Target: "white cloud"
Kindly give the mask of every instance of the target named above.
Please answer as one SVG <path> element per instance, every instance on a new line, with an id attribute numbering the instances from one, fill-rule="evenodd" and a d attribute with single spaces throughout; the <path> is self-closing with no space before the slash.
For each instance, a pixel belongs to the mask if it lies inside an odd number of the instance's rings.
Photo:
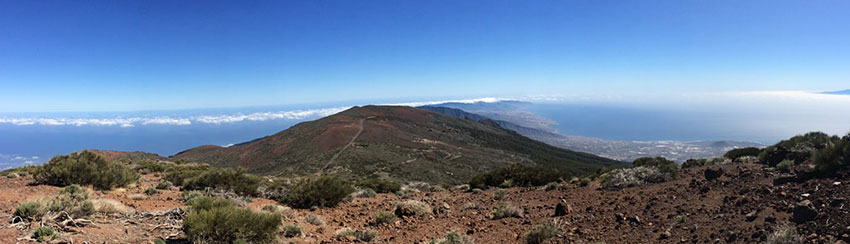
<path id="1" fill-rule="evenodd" d="M 0 117 L 0 124 L 9 124 L 21 126 L 37 125 L 60 126 L 117 126 L 125 128 L 134 127 L 140 125 L 174 125 L 178 126 L 191 125 L 195 123 L 210 124 L 216 124 L 233 123 L 245 121 L 263 121 L 281 119 L 298 120 L 328 116 L 350 108 L 350 106 L 343 106 L 339 107 L 303 110 L 281 111 L 258 112 L 246 114 L 238 113 L 234 114 L 212 115 L 201 115 L 181 117 L 158 116 L 154 117 L 121 117 L 117 116 L 113 118 L 75 118 L 55 117 L 51 118 L 43 117 L 30 117 L 12 118 Z M 473 99 L 433 101 L 404 103 L 388 104 L 382 105 L 415 106 L 431 105 L 450 102 L 461 103 L 489 102 L 490 103 L 506 100 L 508 99 L 488 97 Z"/>

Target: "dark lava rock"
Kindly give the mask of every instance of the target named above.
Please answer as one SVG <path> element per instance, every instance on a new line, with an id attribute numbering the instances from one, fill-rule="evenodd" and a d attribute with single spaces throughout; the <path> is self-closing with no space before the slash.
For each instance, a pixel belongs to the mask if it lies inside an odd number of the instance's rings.
<path id="1" fill-rule="evenodd" d="M 817 215 L 817 211 L 812 205 L 810 201 L 804 200 L 796 205 L 792 210 L 792 216 L 790 220 L 795 223 L 800 224 L 808 222 L 814 219 Z"/>
<path id="2" fill-rule="evenodd" d="M 724 174 L 723 169 L 720 167 L 710 167 L 705 169 L 704 174 L 705 178 L 710 181 L 718 178 Z"/>
<path id="3" fill-rule="evenodd" d="M 560 216 L 564 216 L 568 214 L 568 207 L 565 203 L 561 202 L 556 205 L 554 215 L 552 216 L 556 217 Z"/>
<path id="4" fill-rule="evenodd" d="M 746 221 L 750 222 L 755 220 L 758 217 L 757 212 L 758 211 L 753 211 L 745 215 L 746 218 Z"/>

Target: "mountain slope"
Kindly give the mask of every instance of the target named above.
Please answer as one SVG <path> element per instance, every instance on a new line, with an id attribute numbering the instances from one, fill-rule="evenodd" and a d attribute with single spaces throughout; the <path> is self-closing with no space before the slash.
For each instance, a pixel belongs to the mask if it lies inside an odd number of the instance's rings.
<path id="1" fill-rule="evenodd" d="M 231 147 L 203 146 L 184 151 L 172 157 L 176 159 L 186 159 L 226 167 L 243 166 L 253 173 L 279 175 L 293 175 L 319 173 L 334 174 L 347 178 L 357 178 L 375 176 L 389 177 L 404 181 L 412 180 L 434 182 L 458 183 L 469 179 L 472 175 L 512 163 L 523 163 L 558 169 L 577 174 L 588 172 L 603 166 L 618 166 L 621 162 L 585 153 L 580 153 L 558 148 L 527 138 L 516 133 L 499 127 L 415 108 L 390 106 L 366 106 L 353 108 L 318 120 L 301 123 L 271 136 Z"/>
<path id="2" fill-rule="evenodd" d="M 513 130 L 522 135 L 554 146 L 571 150 L 588 153 L 618 160 L 631 161 L 640 157 L 652 157 L 661 156 L 679 162 L 694 158 L 708 158 L 720 156 L 731 149 L 747 147 L 765 147 L 761 144 L 752 142 L 730 141 L 701 141 L 693 142 L 671 141 L 613 141 L 590 137 L 567 135 L 562 134 L 547 125 L 553 122 L 536 114 L 524 110 L 531 103 L 504 101 L 493 103 L 447 103 L 427 106 L 422 108 L 461 118 L 480 120 L 492 119 L 503 128 Z"/>

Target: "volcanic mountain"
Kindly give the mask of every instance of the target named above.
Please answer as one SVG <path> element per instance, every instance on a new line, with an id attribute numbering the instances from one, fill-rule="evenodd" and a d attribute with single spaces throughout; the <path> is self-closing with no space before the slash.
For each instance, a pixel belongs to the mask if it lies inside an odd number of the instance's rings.
<path id="1" fill-rule="evenodd" d="M 603 167 L 620 166 L 622 162 L 584 153 L 576 152 L 551 146 L 525 137 L 488 120 L 478 121 L 460 118 L 416 108 L 397 106 L 367 106 L 352 108 L 318 120 L 301 123 L 273 135 L 228 147 L 206 145 L 181 152 L 171 158 L 207 163 L 220 167 L 244 167 L 253 173 L 271 175 L 333 174 L 345 178 L 387 177 L 402 181 L 423 181 L 435 183 L 458 183 L 469 179 L 472 175 L 509 164 L 520 163 L 562 170 L 577 175 Z"/>

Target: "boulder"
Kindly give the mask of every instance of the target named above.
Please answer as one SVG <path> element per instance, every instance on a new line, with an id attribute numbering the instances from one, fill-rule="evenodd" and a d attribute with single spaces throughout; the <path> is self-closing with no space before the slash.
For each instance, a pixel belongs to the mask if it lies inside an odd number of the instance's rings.
<path id="1" fill-rule="evenodd" d="M 708 167 L 710 168 L 706 168 L 704 172 L 705 179 L 710 181 L 718 178 L 724 174 L 723 169 L 720 167 Z"/>

